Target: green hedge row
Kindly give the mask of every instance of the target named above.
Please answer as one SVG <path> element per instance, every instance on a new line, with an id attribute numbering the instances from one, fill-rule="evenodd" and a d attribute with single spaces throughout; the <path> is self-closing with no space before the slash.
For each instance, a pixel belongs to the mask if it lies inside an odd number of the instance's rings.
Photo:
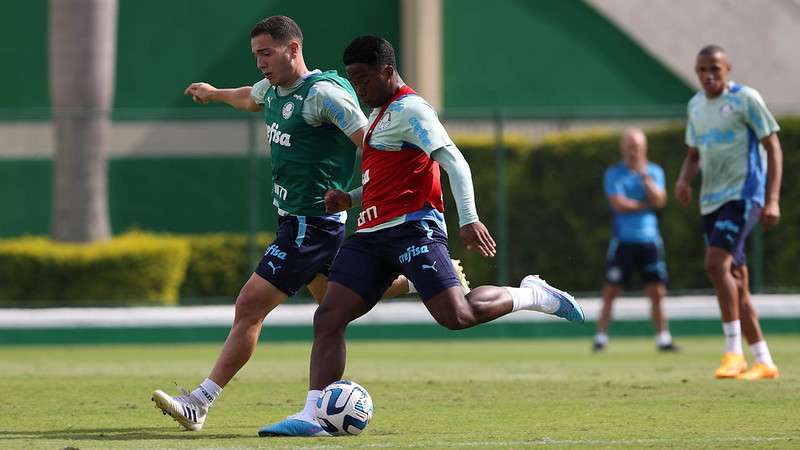
<path id="1" fill-rule="evenodd" d="M 535 146 L 513 143 L 507 146 L 507 173 L 510 277 L 512 282 L 520 280 L 527 273 L 537 273 L 560 286 L 576 291 L 597 291 L 601 286 L 606 252 L 609 238 L 611 217 L 603 191 L 603 173 L 607 167 L 619 161 L 618 134 L 586 133 L 559 135 Z M 650 160 L 660 164 L 666 172 L 669 199 L 666 208 L 660 212 L 660 227 L 665 243 L 671 287 L 679 289 L 709 289 L 710 285 L 703 271 L 704 248 L 697 200 L 688 208 L 681 207 L 673 198 L 673 187 L 686 151 L 683 125 L 677 125 L 665 129 L 647 130 Z M 799 286 L 796 269 L 800 264 L 800 196 L 800 186 L 793 176 L 800 168 L 800 118 L 780 119 L 782 130 L 779 134 L 784 152 L 784 179 L 782 193 L 782 221 L 780 226 L 764 233 L 764 285 L 773 287 Z M 491 231 L 496 231 L 497 189 L 495 152 L 491 144 L 473 145 L 467 140 L 459 140 L 458 144 L 472 167 L 479 214 Z M 445 187 L 452 253 L 463 260 L 468 274 L 474 285 L 496 282 L 497 262 L 465 251 L 458 240 L 457 225 L 449 189 Z M 699 183 L 695 183 L 695 193 L 699 192 Z"/>
<path id="2" fill-rule="evenodd" d="M 107 242 L 84 245 L 58 243 L 42 237 L 28 237 L 17 239 L 0 240 L 0 305 L 53 305 L 176 304 L 180 299 L 197 298 L 220 298 L 233 299 L 252 272 L 247 236 L 238 234 L 174 235 L 156 235 L 135 232 L 122 235 Z M 272 240 L 272 235 L 264 233 L 258 235 L 259 247 Z"/>
<path id="3" fill-rule="evenodd" d="M 185 239 L 170 237 L 159 237 L 138 233 L 129 233 L 106 242 L 84 245 L 53 242 L 47 238 L 33 237 L 0 241 L 0 303 L 11 304 L 23 303 L 29 305 L 60 303 L 65 304 L 91 304 L 160 303 L 175 304 L 178 300 L 178 291 L 184 277 L 189 257 L 189 246 Z"/>
<path id="4" fill-rule="evenodd" d="M 221 298 L 234 299 L 241 288 L 255 269 L 249 260 L 249 250 L 248 237 L 242 234 L 220 233 L 215 234 L 193 235 L 183 236 L 188 239 L 190 246 L 190 257 L 185 280 L 181 286 L 180 293 L 181 298 Z M 257 237 L 259 251 L 263 251 L 273 238 L 273 234 L 259 233 Z"/>

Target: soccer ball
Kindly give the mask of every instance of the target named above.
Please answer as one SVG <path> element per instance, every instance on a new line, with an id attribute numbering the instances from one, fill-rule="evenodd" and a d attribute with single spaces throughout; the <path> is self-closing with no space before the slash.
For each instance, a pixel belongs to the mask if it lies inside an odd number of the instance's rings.
<path id="1" fill-rule="evenodd" d="M 373 414 L 373 404 L 369 393 L 361 386 L 353 381 L 341 380 L 330 384 L 322 391 L 322 395 L 317 402 L 317 418 L 321 427 L 332 435 L 358 435 L 365 429 Z"/>

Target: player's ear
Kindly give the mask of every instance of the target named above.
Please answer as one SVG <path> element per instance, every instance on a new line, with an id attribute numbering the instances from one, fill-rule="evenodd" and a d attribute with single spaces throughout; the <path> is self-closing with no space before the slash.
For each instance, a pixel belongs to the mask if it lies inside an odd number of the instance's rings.
<path id="1" fill-rule="evenodd" d="M 383 72 L 387 79 L 392 77 L 393 76 L 395 72 L 395 68 L 394 66 L 390 64 L 386 64 L 384 68 Z"/>
<path id="2" fill-rule="evenodd" d="M 300 46 L 299 42 L 298 42 L 294 40 L 290 41 L 289 46 L 290 56 L 295 59 L 298 55 L 300 51 Z"/>

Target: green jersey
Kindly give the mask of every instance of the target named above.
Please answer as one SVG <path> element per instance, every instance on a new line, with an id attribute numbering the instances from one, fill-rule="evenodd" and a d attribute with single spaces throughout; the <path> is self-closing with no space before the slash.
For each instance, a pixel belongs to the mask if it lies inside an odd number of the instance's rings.
<path id="1" fill-rule="evenodd" d="M 354 144 L 349 138 L 350 130 L 356 131 L 367 123 L 358 107 L 357 97 L 349 82 L 332 71 L 321 72 L 315 71 L 306 76 L 295 89 L 286 90 L 270 86 L 258 103 L 263 103 L 268 142 L 270 146 L 273 188 L 273 204 L 282 211 L 293 215 L 310 216 L 325 216 L 324 195 L 328 189 L 347 190 L 354 171 L 356 153 Z M 307 116 L 309 108 L 304 104 L 314 97 L 314 103 L 320 105 L 316 118 Z M 346 92 L 345 97 L 349 95 L 345 105 L 341 104 L 341 96 L 324 94 L 331 89 Z M 345 115 L 352 115 L 354 106 L 363 119 L 347 120 Z M 320 82 L 328 87 L 319 90 L 315 85 Z"/>

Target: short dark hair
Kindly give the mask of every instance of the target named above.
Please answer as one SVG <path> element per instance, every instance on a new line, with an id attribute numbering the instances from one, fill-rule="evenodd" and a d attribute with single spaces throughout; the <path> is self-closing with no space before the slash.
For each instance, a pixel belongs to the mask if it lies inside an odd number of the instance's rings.
<path id="1" fill-rule="evenodd" d="M 251 39 L 262 34 L 269 34 L 275 40 L 284 43 L 296 38 L 302 45 L 303 39 L 303 34 L 298 24 L 292 19 L 286 16 L 271 16 L 257 23 L 252 29 L 250 35 Z"/>
<path id="2" fill-rule="evenodd" d="M 727 55 L 727 53 L 721 46 L 714 44 L 709 44 L 704 47 L 698 52 L 698 56 L 703 55 L 713 55 L 717 53 L 721 53 Z"/>
<path id="3" fill-rule="evenodd" d="M 395 52 L 391 44 L 386 40 L 378 36 L 366 35 L 355 38 L 348 46 L 345 50 L 343 56 L 343 62 L 345 66 L 358 63 L 363 63 L 372 66 L 387 65 L 396 66 Z"/>

